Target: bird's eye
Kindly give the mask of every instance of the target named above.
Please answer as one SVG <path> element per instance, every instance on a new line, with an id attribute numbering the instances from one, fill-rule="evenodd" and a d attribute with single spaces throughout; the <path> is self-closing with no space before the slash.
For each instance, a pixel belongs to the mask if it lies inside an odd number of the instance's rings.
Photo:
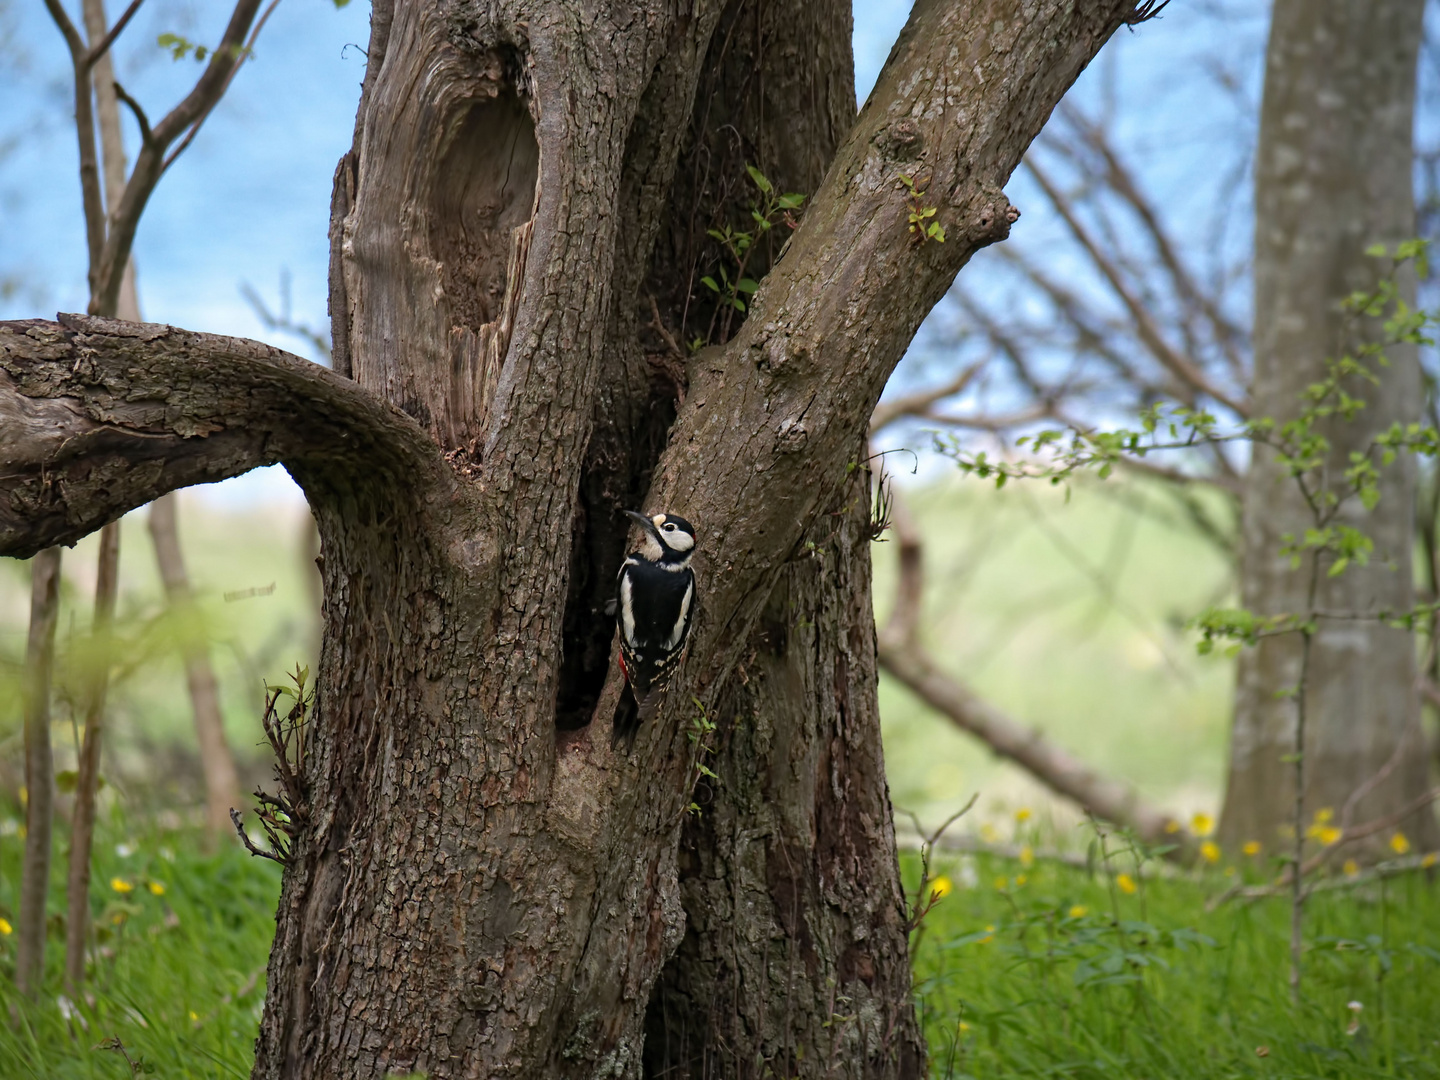
<path id="1" fill-rule="evenodd" d="M 673 523 L 671 523 L 664 526 L 665 531 L 674 531 L 676 527 Z"/>

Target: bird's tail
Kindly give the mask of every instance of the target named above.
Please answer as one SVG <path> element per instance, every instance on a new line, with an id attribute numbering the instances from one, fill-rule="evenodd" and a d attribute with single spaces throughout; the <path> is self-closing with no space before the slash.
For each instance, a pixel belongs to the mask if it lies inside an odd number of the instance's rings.
<path id="1" fill-rule="evenodd" d="M 612 725 L 612 747 L 621 747 L 628 753 L 632 748 L 639 730 L 645 722 L 655 715 L 664 699 L 663 686 L 653 686 L 642 695 L 637 695 L 632 685 L 627 682 L 617 706 Z"/>
<path id="2" fill-rule="evenodd" d="M 641 708 L 631 685 L 627 681 L 621 693 L 613 719 L 612 730 L 612 748 L 621 748 L 628 753 L 632 747 L 641 723 Z"/>

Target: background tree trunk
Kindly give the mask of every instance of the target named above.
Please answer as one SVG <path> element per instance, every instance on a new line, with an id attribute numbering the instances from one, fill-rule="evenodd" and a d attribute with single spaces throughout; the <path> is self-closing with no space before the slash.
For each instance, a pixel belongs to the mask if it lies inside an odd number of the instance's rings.
<path id="1" fill-rule="evenodd" d="M 66 991 L 77 995 L 84 981 L 85 951 L 91 928 L 89 893 L 94 827 L 97 817 L 101 749 L 106 698 L 110 671 L 113 621 L 118 585 L 120 524 L 117 520 L 101 529 L 92 631 L 95 646 L 90 659 L 92 669 L 86 672 L 84 739 L 78 757 L 68 865 L 65 976 Z"/>
<path id="2" fill-rule="evenodd" d="M 1273 8 L 1256 168 L 1255 363 L 1251 416 L 1286 420 L 1297 415 L 1303 388 L 1325 376 L 1327 362 L 1380 335 L 1377 325 L 1355 326 L 1339 305 L 1352 290 L 1371 289 L 1388 265 L 1363 253 L 1370 244 L 1408 239 L 1416 230 L 1411 176 L 1413 108 L 1424 0 L 1277 0 Z M 1411 634 L 1376 623 L 1321 620 L 1313 642 L 1305 755 L 1307 807 L 1340 813 L 1353 793 L 1397 757 L 1392 772 L 1352 809 L 1357 824 L 1393 811 L 1425 790 L 1427 771 L 1418 719 L 1415 646 Z M 1253 839 L 1273 846 L 1293 817 L 1293 779 L 1294 701 L 1277 695 L 1299 683 L 1301 639 L 1292 633 L 1241 652 L 1227 789 L 1220 830 L 1223 841 L 1232 846 Z M 1271 453 L 1258 447 L 1244 486 L 1242 604 L 1262 614 L 1306 611 L 1307 568 L 1294 572 L 1282 552 L 1284 533 L 1303 534 L 1313 523 L 1300 491 Z M 1371 564 L 1322 581 L 1317 607 L 1333 611 L 1407 611 L 1413 604 L 1412 562 L 1415 472 L 1405 459 L 1383 472 L 1381 502 L 1369 515 L 1357 507 L 1344 518 L 1375 540 Z M 1420 372 L 1413 347 L 1393 347 L 1377 385 L 1351 388 L 1367 405 L 1354 421 L 1329 424 L 1336 476 L 1379 429 L 1420 419 Z M 1426 849 L 1437 842 L 1433 811 L 1426 807 L 1404 827 Z M 1413 304 L 1414 276 L 1406 274 L 1402 292 Z"/>
<path id="3" fill-rule="evenodd" d="M 241 805 L 238 775 L 225 735 L 217 681 L 210 659 L 208 646 L 203 637 L 188 635 L 183 659 L 206 789 L 206 822 L 212 843 L 233 837 L 234 829 L 229 815 L 230 809 Z M 192 612 L 193 598 L 180 544 L 176 517 L 178 498 L 177 493 L 170 493 L 153 502 L 147 520 L 167 600 L 172 612 L 187 615 Z"/>
<path id="4" fill-rule="evenodd" d="M 54 653 L 54 638 L 58 618 L 61 550 L 54 546 L 37 554 L 33 560 L 31 609 L 24 678 L 24 728 L 26 800 L 26 828 L 20 906 L 17 922 L 16 984 L 22 993 L 35 992 L 43 975 L 54 794 L 53 762 L 50 739 L 50 679 Z"/>

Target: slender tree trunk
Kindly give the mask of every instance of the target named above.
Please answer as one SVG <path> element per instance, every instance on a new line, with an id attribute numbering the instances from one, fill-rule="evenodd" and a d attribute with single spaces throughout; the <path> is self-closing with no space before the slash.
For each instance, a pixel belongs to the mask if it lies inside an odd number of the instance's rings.
<path id="1" fill-rule="evenodd" d="M 22 994 L 36 992 L 43 974 L 46 933 L 46 900 L 48 892 L 54 800 L 53 762 L 50 739 L 50 683 L 59 605 L 60 549 L 54 546 L 41 552 L 33 559 L 31 610 L 24 679 L 24 723 L 26 798 L 26 831 L 17 932 L 16 982 Z"/>
<path id="2" fill-rule="evenodd" d="M 92 635 L 94 644 L 85 698 L 85 729 L 78 761 L 74 810 L 72 815 L 68 872 L 65 971 L 66 986 L 71 993 L 78 993 L 84 981 L 85 951 L 90 928 L 89 889 L 105 704 L 111 659 L 111 636 L 118 583 L 120 524 L 117 520 L 101 530 Z"/>
<path id="3" fill-rule="evenodd" d="M 1413 109 L 1424 0 L 1276 0 L 1273 11 L 1256 168 L 1255 367 L 1252 416 L 1285 420 L 1296 415 L 1304 388 L 1324 376 L 1327 362 L 1381 335 L 1377 325 L 1355 325 L 1339 304 L 1353 290 L 1372 288 L 1386 265 L 1364 254 L 1367 246 L 1408 239 L 1416 230 L 1411 176 Z M 1307 697 L 1305 814 L 1329 807 L 1338 820 L 1352 795 L 1389 767 L 1382 781 L 1350 807 L 1354 825 L 1388 814 L 1425 790 L 1427 771 L 1418 719 L 1415 646 L 1410 633 L 1377 622 L 1321 620 L 1313 641 Z M 1294 701 L 1283 693 L 1298 684 L 1302 641 L 1294 634 L 1268 639 L 1241 654 L 1226 798 L 1221 823 L 1221 840 L 1232 846 L 1254 839 L 1275 846 L 1293 822 Z M 1259 613 L 1304 612 L 1309 566 L 1294 571 L 1282 551 L 1285 533 L 1300 535 L 1314 524 L 1301 493 L 1271 452 L 1258 448 L 1244 492 L 1242 602 Z M 1416 470 L 1407 462 L 1382 470 L 1381 499 L 1372 513 L 1354 506 L 1343 519 L 1372 537 L 1376 547 L 1369 564 L 1321 581 L 1318 609 L 1351 612 L 1406 611 L 1414 604 L 1412 562 Z M 1413 347 L 1392 347 L 1377 384 L 1349 388 L 1367 403 L 1355 420 L 1329 423 L 1336 477 L 1380 429 L 1418 420 L 1421 401 L 1418 363 Z M 1428 807 L 1402 827 L 1427 848 L 1440 840 Z M 1405 274 L 1401 293 L 1413 304 L 1414 275 Z"/>
<path id="4" fill-rule="evenodd" d="M 211 843 L 234 836 L 234 829 L 229 815 L 231 808 L 241 806 L 238 774 L 225 736 L 218 687 L 206 644 L 202 638 L 189 636 L 183 657 L 189 694 L 192 704 L 206 792 L 206 821 Z M 168 602 L 173 612 L 188 613 L 194 603 L 180 544 L 176 517 L 178 496 L 171 492 L 152 503 L 148 518 L 148 525 Z"/>

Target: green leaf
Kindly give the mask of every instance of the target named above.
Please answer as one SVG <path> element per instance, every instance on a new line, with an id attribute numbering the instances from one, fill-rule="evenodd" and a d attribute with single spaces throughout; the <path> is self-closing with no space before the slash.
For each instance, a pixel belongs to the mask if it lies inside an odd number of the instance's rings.
<path id="1" fill-rule="evenodd" d="M 78 773 L 74 770 L 62 770 L 55 773 L 54 777 L 55 785 L 58 791 L 65 794 L 71 794 L 76 790 L 78 783 Z"/>
<path id="2" fill-rule="evenodd" d="M 759 169 L 752 165 L 746 164 L 746 170 L 752 181 L 763 192 L 768 194 L 773 190 L 773 186 L 770 182 Z"/>
<path id="3" fill-rule="evenodd" d="M 788 210 L 799 208 L 803 203 L 806 197 L 802 194 L 794 193 L 787 193 L 779 197 L 776 201 L 776 205 L 778 209 Z"/>
<path id="4" fill-rule="evenodd" d="M 720 287 L 711 276 L 703 276 L 700 280 L 702 284 L 711 290 L 717 293 L 720 292 Z"/>
<path id="5" fill-rule="evenodd" d="M 759 283 L 752 279 L 748 278 L 742 278 L 736 285 L 737 291 L 749 294 L 755 293 L 759 287 Z"/>

